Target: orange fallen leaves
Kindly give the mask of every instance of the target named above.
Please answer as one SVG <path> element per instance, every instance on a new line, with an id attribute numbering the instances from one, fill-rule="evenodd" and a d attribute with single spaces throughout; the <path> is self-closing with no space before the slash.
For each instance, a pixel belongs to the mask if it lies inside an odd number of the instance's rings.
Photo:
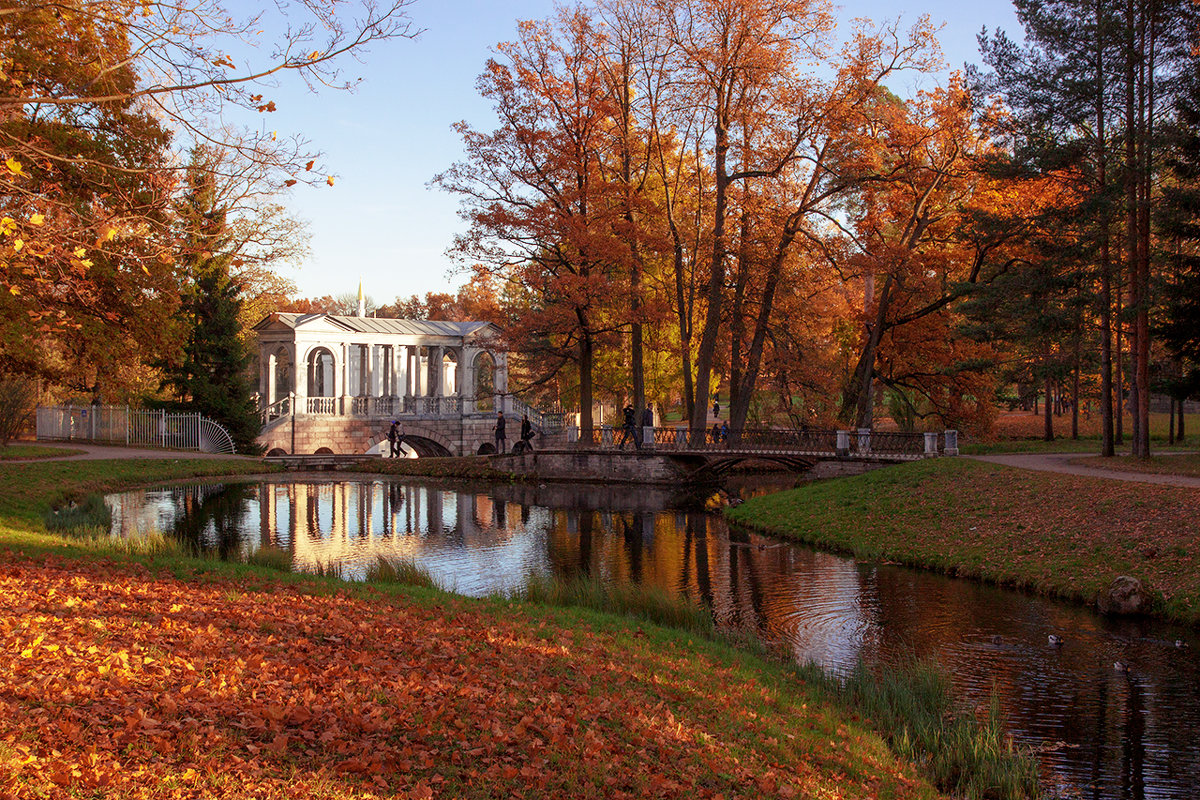
<path id="1" fill-rule="evenodd" d="M 729 688 L 671 677 L 687 662 L 671 655 L 621 652 L 608 634 L 563 631 L 551 648 L 522 620 L 497 619 L 470 603 L 447 602 L 432 608 L 391 600 L 309 595 L 294 587 L 193 583 L 146 573 L 145 567 L 49 560 L 38 562 L 0 553 L 0 668 L 6 679 L 0 698 L 0 797 L 103 795 L 129 797 L 469 797 L 519 795 L 706 797 L 755 795 L 871 797 L 875 780 L 895 781 L 896 763 L 871 763 L 876 775 L 855 784 L 845 773 L 862 775 L 863 762 L 843 755 L 839 741 L 819 758 L 780 765 L 764 753 L 728 746 L 721 723 L 739 715 L 740 696 L 762 691 L 741 681 Z M 746 712 L 737 721 L 753 739 L 760 720 Z"/>

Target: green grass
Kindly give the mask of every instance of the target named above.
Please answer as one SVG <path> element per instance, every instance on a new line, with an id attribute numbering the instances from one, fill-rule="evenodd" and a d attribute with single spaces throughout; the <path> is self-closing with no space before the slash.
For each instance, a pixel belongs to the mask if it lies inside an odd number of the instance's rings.
<path id="1" fill-rule="evenodd" d="M 1097 456 L 1074 458 L 1070 463 L 1090 467 L 1118 471 L 1139 472 L 1152 474 L 1200 477 L 1200 454 L 1189 453 L 1185 454 L 1153 455 L 1150 459 L 1143 459 L 1130 456 L 1118 456 L 1111 458 L 1104 458 Z"/>
<path id="2" fill-rule="evenodd" d="M 1183 487 L 1155 486 L 1010 468 L 966 459 L 936 459 L 879 469 L 864 475 L 806 485 L 796 489 L 753 499 L 725 513 L 734 523 L 871 560 L 889 560 L 1088 603 L 1121 574 L 1140 579 L 1154 598 L 1154 612 L 1189 624 L 1200 622 L 1200 543 L 1195 536 L 1195 520 L 1200 514 L 1200 492 Z"/>
<path id="3" fill-rule="evenodd" d="M 1054 417 L 1055 440 L 1047 442 L 1042 439 L 1042 417 L 1017 414 L 1003 415 L 996 425 L 995 439 L 972 441 L 964 437 L 959 439 L 961 453 L 972 455 L 1007 453 L 1100 452 L 1099 414 L 1094 413 L 1090 419 L 1080 418 L 1080 438 L 1072 439 L 1070 435 L 1070 415 Z M 1189 449 L 1187 441 L 1167 446 L 1170 421 L 1166 413 L 1150 413 L 1151 450 Z M 1191 431 L 1190 448 L 1200 447 L 1200 436 L 1195 435 L 1200 429 L 1200 414 L 1187 414 L 1185 424 L 1186 430 Z M 1124 427 L 1124 442 L 1115 446 L 1117 453 L 1129 452 L 1132 419 L 1126 415 Z"/>
<path id="4" fill-rule="evenodd" d="M 429 571 L 412 561 L 400 559 L 387 559 L 382 556 L 377 556 L 376 560 L 367 566 L 364 579 L 369 584 L 386 584 L 421 587 L 432 589 L 439 589 L 438 584 Z"/>
<path id="5" fill-rule="evenodd" d="M 939 788 L 958 797 L 974 799 L 1016 800 L 1038 795 L 1037 763 L 1030 752 L 1017 748 L 1003 730 L 997 696 L 993 694 L 988 709 L 978 717 L 954 703 L 950 678 L 935 662 L 915 661 L 903 666 L 871 670 L 860 664 L 849 676 L 835 677 L 811 664 L 799 669 L 802 680 L 820 693 L 856 710 L 872 724 L 899 755 L 916 764 Z"/>
<path id="6" fill-rule="evenodd" d="M 506 597 L 524 602 L 554 606 L 581 607 L 655 623 L 667 627 L 707 636 L 713 633 L 712 615 L 708 609 L 694 603 L 679 594 L 668 592 L 660 587 L 633 583 L 605 583 L 595 579 L 579 577 L 565 580 L 550 575 L 530 579 L 524 587 L 508 592 Z"/>
<path id="7" fill-rule="evenodd" d="M 76 449 L 26 444 L 10 444 L 0 448 L 0 462 L 15 460 L 29 460 L 59 458 L 81 454 L 86 451 Z"/>

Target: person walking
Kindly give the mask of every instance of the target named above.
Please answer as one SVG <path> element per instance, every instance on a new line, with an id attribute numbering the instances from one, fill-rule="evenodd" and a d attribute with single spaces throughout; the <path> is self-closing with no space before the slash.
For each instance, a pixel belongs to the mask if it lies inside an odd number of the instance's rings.
<path id="1" fill-rule="evenodd" d="M 520 438 L 523 444 L 523 450 L 532 451 L 532 446 L 531 441 L 534 435 L 534 431 L 527 414 L 524 414 L 522 420 Z"/>
<path id="2" fill-rule="evenodd" d="M 623 411 L 623 417 L 622 438 L 620 442 L 619 448 L 623 450 L 626 443 L 631 436 L 634 438 L 635 447 L 639 446 L 636 436 L 634 420 L 635 418 L 635 411 L 631 405 L 627 405 Z"/>
<path id="3" fill-rule="evenodd" d="M 495 449 L 498 454 L 503 454 L 506 449 L 506 422 L 503 411 L 497 412 L 497 420 L 494 427 Z"/>
<path id="4" fill-rule="evenodd" d="M 392 420 L 387 433 L 387 439 L 389 443 L 389 458 L 395 458 L 397 453 L 397 430 L 399 424 L 397 420 Z"/>

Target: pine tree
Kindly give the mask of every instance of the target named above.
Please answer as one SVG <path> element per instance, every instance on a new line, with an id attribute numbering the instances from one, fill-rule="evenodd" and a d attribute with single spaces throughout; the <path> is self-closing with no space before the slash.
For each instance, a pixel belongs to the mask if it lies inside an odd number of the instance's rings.
<path id="1" fill-rule="evenodd" d="M 218 423 L 227 429 L 240 452 L 254 452 L 259 448 L 255 441 L 260 429 L 249 372 L 250 354 L 240 335 L 241 286 L 230 276 L 232 255 L 228 250 L 230 238 L 226 210 L 219 205 L 212 170 L 207 167 L 212 155 L 199 147 L 194 153 L 188 175 L 188 191 L 176 206 L 180 223 L 181 259 L 188 284 L 183 291 L 181 317 L 187 329 L 179 362 L 165 367 L 164 385 L 172 388 L 181 405 Z"/>

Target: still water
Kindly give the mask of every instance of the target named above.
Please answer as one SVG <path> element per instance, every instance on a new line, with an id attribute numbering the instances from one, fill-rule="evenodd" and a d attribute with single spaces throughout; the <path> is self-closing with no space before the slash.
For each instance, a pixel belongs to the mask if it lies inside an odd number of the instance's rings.
<path id="1" fill-rule="evenodd" d="M 295 571 L 334 570 L 354 580 L 379 558 L 412 561 L 423 567 L 445 588 L 474 597 L 518 587 L 532 575 L 592 576 L 603 581 L 650 583 L 678 591 L 712 608 L 719 625 L 755 632 L 767 642 L 834 670 L 848 670 L 858 661 L 885 663 L 917 655 L 934 657 L 953 674 L 956 687 L 966 702 L 985 706 L 993 689 L 1000 699 L 1006 724 L 1017 741 L 1039 748 L 1043 771 L 1055 796 L 1104 799 L 1200 798 L 1200 638 L 1194 630 L 1163 623 L 1107 620 L 1078 607 L 895 566 L 866 563 L 731 529 L 691 499 L 663 490 L 622 487 L 506 486 L 450 490 L 407 481 L 339 479 L 182 486 L 109 495 L 114 536 L 134 536 L 151 529 L 171 533 L 201 551 L 237 560 L 267 546 L 288 552 Z M 1050 633 L 1064 638 L 1062 647 L 1048 646 Z M 1117 660 L 1128 665 L 1128 673 L 1113 668 Z"/>

